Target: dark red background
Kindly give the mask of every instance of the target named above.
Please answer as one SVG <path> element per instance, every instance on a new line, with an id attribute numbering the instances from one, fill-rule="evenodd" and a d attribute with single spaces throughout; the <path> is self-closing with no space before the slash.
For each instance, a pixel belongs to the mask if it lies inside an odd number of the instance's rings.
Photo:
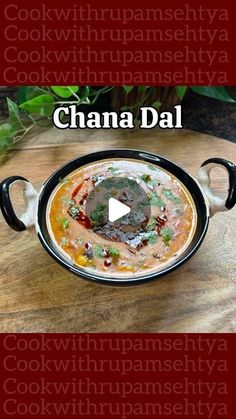
<path id="1" fill-rule="evenodd" d="M 2 407 L 5 400 L 14 397 L 17 403 L 32 403 L 38 400 L 40 396 L 29 394 L 22 395 L 16 394 L 12 396 L 4 392 L 3 383 L 9 377 L 15 377 L 17 381 L 32 382 L 38 382 L 42 376 L 47 380 L 52 381 L 67 382 L 73 379 L 79 380 L 88 377 L 95 382 L 105 382 L 110 381 L 115 382 L 124 381 L 172 382 L 181 381 L 185 376 L 195 383 L 200 378 L 206 382 L 226 382 L 228 387 L 228 394 L 217 395 L 215 392 L 209 400 L 207 394 L 194 394 L 188 396 L 190 402 L 195 402 L 226 403 L 230 418 L 235 417 L 233 404 L 235 400 L 234 393 L 235 383 L 235 343 L 236 339 L 234 334 L 117 334 L 96 334 L 88 335 L 93 339 L 108 338 L 113 340 L 129 338 L 133 339 L 158 338 L 163 342 L 167 339 L 173 340 L 178 339 L 184 342 L 188 338 L 197 342 L 199 337 L 219 340 L 224 338 L 227 342 L 227 351 L 220 351 L 216 345 L 210 356 L 207 351 L 199 350 L 192 351 L 191 345 L 183 350 L 177 350 L 165 351 L 159 350 L 141 351 L 129 350 L 126 354 L 122 354 L 117 351 L 112 351 L 105 345 L 104 351 L 98 351 L 92 345 L 85 350 L 77 351 L 72 350 L 72 346 L 64 350 L 47 350 L 43 348 L 37 351 L 14 349 L 18 341 L 23 338 L 28 341 L 32 339 L 41 340 L 43 334 L 12 334 L 8 342 L 9 347 L 3 347 L 3 340 L 8 335 L 1 334 L 0 338 L 1 344 L 1 389 Z M 48 372 L 14 371 L 5 371 L 4 366 L 4 359 L 10 355 L 15 355 L 17 360 L 22 359 L 29 361 L 33 359 L 39 360 L 42 355 L 47 359 L 70 359 L 82 356 L 84 358 L 88 355 L 94 360 L 105 359 L 151 359 L 170 360 L 183 359 L 187 354 L 190 359 L 197 360 L 200 356 L 203 360 L 222 359 L 227 360 L 228 372 L 217 371 L 214 367 L 212 374 L 208 377 L 205 371 L 181 372 L 174 371 L 168 372 L 133 372 L 123 376 L 118 372 L 112 372 L 107 367 L 105 372 L 85 371 L 73 372 L 70 368 L 67 372 L 57 371 Z M 90 395 L 93 403 L 106 402 L 118 402 L 143 403 L 147 402 L 160 403 L 175 403 L 182 402 L 183 396 L 178 394 L 164 395 L 153 394 L 147 395 L 138 395 L 132 394 L 126 399 L 121 399 L 119 395 Z M 53 394 L 43 396 L 49 402 L 58 402 L 65 403 L 74 400 L 85 400 L 88 395 Z M 82 336 L 78 334 L 45 334 L 45 338 L 63 339 Z M 210 418 L 226 417 L 214 413 Z M 201 417 L 186 414 L 186 418 Z M 2 412 L 1 418 L 10 417 Z M 128 418 L 139 417 L 131 414 Z M 93 418 L 94 414 L 85 416 Z M 164 414 L 157 417 L 167 417 Z M 14 366 L 14 362 L 7 364 Z M 166 415 L 170 417 L 176 417 L 173 415 Z M 208 416 L 200 416 L 205 418 Z"/>
<path id="2" fill-rule="evenodd" d="M 236 85 L 235 63 L 236 65 L 235 50 L 236 30 L 234 9 L 236 4 L 231 0 L 226 0 L 223 2 L 219 0 L 209 0 L 205 2 L 198 0 L 193 1 L 187 0 L 178 1 L 170 0 L 166 3 L 162 3 L 151 0 L 146 0 L 142 3 L 138 3 L 133 0 L 121 0 L 116 2 L 109 0 L 102 0 L 98 1 L 92 0 L 88 2 L 83 0 L 77 3 L 73 0 L 68 0 L 60 6 L 64 8 L 72 7 L 76 4 L 78 5 L 89 3 L 94 7 L 101 8 L 152 8 L 180 8 L 186 4 L 193 8 L 197 8 L 201 5 L 205 8 L 218 9 L 226 8 L 229 12 L 230 21 L 217 22 L 218 27 L 214 21 L 211 26 L 208 22 L 188 22 L 192 28 L 198 28 L 200 24 L 203 28 L 224 28 L 228 29 L 231 42 L 214 42 L 212 46 L 194 42 L 189 42 L 188 45 L 197 50 L 201 46 L 217 50 L 221 50 L 225 48 L 229 55 L 229 64 L 216 63 L 213 67 L 208 68 L 210 71 L 226 71 L 228 76 L 228 82 L 223 84 Z M 5 26 L 16 22 L 11 22 L 4 20 L 3 11 L 5 6 L 9 4 L 9 0 L 2 0 L 0 4 L 1 21 L 0 34 L 1 38 L 0 49 L 1 68 L 0 77 L 0 85 L 15 84 L 5 80 L 3 74 L 4 70 L 9 64 L 5 62 L 3 57 L 4 49 L 10 44 L 4 38 L 4 30 Z M 172 62 L 171 64 L 153 64 L 149 63 L 131 64 L 122 69 L 133 72 L 137 71 L 159 71 L 163 72 L 165 70 L 178 71 L 183 69 L 183 63 Z M 135 29 L 143 28 L 154 29 L 158 27 L 163 28 L 168 27 L 181 29 L 184 23 L 180 21 L 170 22 L 162 21 L 159 26 L 159 22 L 143 22 L 135 21 L 122 26 Z M 148 43 L 133 44 L 131 48 L 140 50 L 155 49 L 161 49 L 166 50 L 167 48 L 175 50 L 181 48 L 181 42 L 163 43 L 156 44 L 154 47 Z M 54 71 L 71 71 L 73 66 L 83 69 L 86 68 L 86 63 L 73 65 L 69 62 L 60 64 L 56 63 L 46 64 L 47 70 Z M 92 71 L 109 71 L 113 72 L 122 70 L 119 64 L 107 62 L 100 64 L 91 64 L 90 66 Z M 31 71 L 38 71 L 41 63 L 27 63 L 16 63 L 17 71 L 24 71 L 28 73 Z M 22 42 L 16 41 L 11 44 L 18 48 L 30 51 L 41 46 L 34 42 Z M 103 22 L 99 21 L 91 23 L 94 28 L 120 28 L 120 22 Z M 70 49 L 73 45 L 67 42 L 62 42 L 53 44 L 45 42 L 41 44 L 48 48 L 58 48 L 62 50 Z M 18 4 L 20 8 L 40 8 L 40 3 L 33 3 L 28 0 L 17 0 L 12 4 Z M 107 50 L 112 49 L 116 50 L 119 45 L 115 42 L 96 43 L 96 49 L 102 48 Z M 64 23 L 56 22 L 45 22 L 48 28 L 53 27 L 64 28 L 73 26 L 73 22 L 65 22 Z M 29 20 L 21 22 L 21 28 L 30 29 L 39 27 L 39 22 L 33 22 Z M 52 7 L 59 8 L 59 4 L 57 0 L 48 0 L 45 3 L 48 8 Z M 189 65 L 189 70 L 196 72 L 198 67 L 194 63 Z M 117 84 L 108 76 L 103 84 Z M 178 81 L 178 85 L 186 84 L 186 80 L 183 79 Z M 38 84 L 26 80 L 24 84 Z M 207 65 L 201 65 L 202 70 L 206 70 Z M 131 80 L 130 84 L 141 84 Z M 87 45 L 85 41 L 80 45 L 84 47 Z M 57 84 L 56 80 L 52 80 L 52 84 Z M 123 48 L 131 49 L 129 45 Z M 41 84 L 47 84 L 42 81 Z M 170 85 L 175 83 L 166 83 Z M 71 79 L 70 83 L 74 84 Z"/>

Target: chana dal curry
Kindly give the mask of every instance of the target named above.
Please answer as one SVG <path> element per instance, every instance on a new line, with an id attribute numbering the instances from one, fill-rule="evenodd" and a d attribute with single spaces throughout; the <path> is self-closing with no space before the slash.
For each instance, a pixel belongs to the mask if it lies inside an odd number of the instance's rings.
<path id="1" fill-rule="evenodd" d="M 158 166 L 137 160 L 125 159 L 113 159 L 87 165 L 71 173 L 67 178 L 61 179 L 50 200 L 47 223 L 51 234 L 60 251 L 76 265 L 90 271 L 95 271 L 103 275 L 124 276 L 138 276 L 147 271 L 157 271 L 165 265 L 170 264 L 183 252 L 192 239 L 196 226 L 196 211 L 192 198 L 183 184 L 174 176 Z M 113 223 L 109 222 L 107 215 L 107 203 L 111 196 L 128 206 L 132 204 L 132 212 Z M 144 191 L 144 195 L 140 194 L 140 187 Z"/>

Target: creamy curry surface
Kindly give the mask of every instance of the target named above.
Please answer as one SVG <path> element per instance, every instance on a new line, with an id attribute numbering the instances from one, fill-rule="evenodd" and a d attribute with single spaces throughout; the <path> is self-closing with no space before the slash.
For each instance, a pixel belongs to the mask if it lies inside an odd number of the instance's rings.
<path id="1" fill-rule="evenodd" d="M 156 271 L 173 262 L 184 250 L 192 239 L 196 225 L 196 211 L 192 198 L 180 181 L 171 174 L 155 165 L 140 161 L 125 159 L 112 159 L 90 164 L 79 169 L 60 181 L 49 202 L 49 216 L 47 221 L 49 229 L 54 240 L 61 251 L 77 265 L 87 270 L 96 272 L 106 276 L 138 276 L 149 271 Z M 130 215 L 123 217 L 115 223 L 111 223 L 106 219 L 107 203 L 109 197 L 113 197 L 126 205 L 137 203 L 135 210 L 131 211 Z M 94 191 L 99 194 L 99 185 L 104 185 L 101 189 L 99 198 L 90 214 L 86 213 L 88 200 L 93 201 L 94 197 Z M 138 193 L 137 184 L 145 191 L 146 197 L 142 202 Z M 120 189 L 114 181 L 114 177 L 120 179 Z M 146 211 L 148 206 L 150 211 Z"/>

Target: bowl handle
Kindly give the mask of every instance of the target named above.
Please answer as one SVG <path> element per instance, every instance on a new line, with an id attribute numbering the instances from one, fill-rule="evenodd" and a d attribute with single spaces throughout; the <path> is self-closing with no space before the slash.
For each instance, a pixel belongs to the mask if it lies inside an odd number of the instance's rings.
<path id="1" fill-rule="evenodd" d="M 197 178 L 208 200 L 210 208 L 210 213 L 212 217 L 216 212 L 230 210 L 236 203 L 236 165 L 230 161 L 220 158 L 212 158 L 205 161 L 202 165 L 199 171 Z M 210 177 L 210 173 L 212 169 L 217 167 L 223 167 L 226 171 L 228 175 L 229 183 L 228 195 L 226 199 L 214 195 L 210 188 L 211 179 Z"/>
<path id="2" fill-rule="evenodd" d="M 35 206 L 36 202 L 37 192 L 29 181 L 23 177 L 19 176 L 12 176 L 7 178 L 0 183 L 0 207 L 4 218 L 7 223 L 13 230 L 18 231 L 23 231 L 27 228 L 35 224 Z M 12 185 L 17 182 L 23 186 L 23 194 L 26 208 L 24 213 L 19 217 L 17 217 L 12 204 L 10 196 L 10 189 Z"/>

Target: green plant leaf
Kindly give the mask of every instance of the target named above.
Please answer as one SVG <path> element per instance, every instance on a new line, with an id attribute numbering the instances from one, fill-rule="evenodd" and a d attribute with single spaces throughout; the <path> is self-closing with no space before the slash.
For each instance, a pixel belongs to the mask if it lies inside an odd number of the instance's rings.
<path id="1" fill-rule="evenodd" d="M 133 90 L 134 86 L 123 86 L 124 91 L 125 89 L 126 94 L 128 94 Z"/>
<path id="2" fill-rule="evenodd" d="M 37 114 L 41 116 L 51 116 L 54 110 L 54 99 L 51 95 L 47 94 L 42 94 L 20 105 L 20 108 L 30 113 Z"/>
<path id="3" fill-rule="evenodd" d="M 59 97 L 64 98 L 68 98 L 72 96 L 74 92 L 75 93 L 78 92 L 79 88 L 78 86 L 51 86 L 52 91 L 58 95 Z"/>
<path id="4" fill-rule="evenodd" d="M 8 98 L 7 97 L 7 102 L 9 114 L 8 122 L 15 128 L 15 130 L 23 129 L 24 127 L 24 126 L 21 120 L 18 106 L 17 105 L 15 102 Z"/>
<path id="5" fill-rule="evenodd" d="M 0 124 L 0 138 L 2 138 L 6 137 L 12 133 L 13 132 L 12 127 L 12 125 L 7 122 L 3 122 L 5 123 Z"/>
<path id="6" fill-rule="evenodd" d="M 191 89 L 195 92 L 201 95 L 209 97 L 226 102 L 230 102 L 235 103 L 235 100 L 229 96 L 228 92 L 227 91 L 224 87 L 220 86 L 214 86 L 216 87 L 210 86 L 206 87 L 202 86 L 192 86 Z"/>
<path id="7" fill-rule="evenodd" d="M 150 86 L 139 86 L 138 89 L 139 92 L 143 92 L 147 90 L 149 87 Z"/>
<path id="8" fill-rule="evenodd" d="M 0 125 L 0 136 L 2 137 L 10 135 L 13 133 L 14 133 L 18 130 L 13 128 L 15 127 L 10 123 L 9 122 L 5 122 Z"/>
<path id="9" fill-rule="evenodd" d="M 28 86 L 26 92 L 26 99 L 23 103 L 32 99 L 43 94 L 48 94 L 47 88 L 42 87 L 42 88 L 39 86 Z"/>
<path id="10" fill-rule="evenodd" d="M 18 132 L 18 129 L 12 124 L 8 122 L 3 122 L 5 123 L 0 124 L 0 152 L 3 152 L 13 144 L 13 141 Z"/>
<path id="11" fill-rule="evenodd" d="M 176 91 L 179 99 L 182 100 L 186 92 L 187 88 L 187 86 L 176 86 Z"/>
<path id="12" fill-rule="evenodd" d="M 27 101 L 27 93 L 28 87 L 26 86 L 21 86 L 19 87 L 18 88 L 18 102 L 19 104 L 23 103 Z"/>
<path id="13" fill-rule="evenodd" d="M 0 152 L 2 152 L 6 150 L 12 145 L 13 141 L 14 135 L 2 136 L 1 133 L 1 128 L 0 130 Z"/>
<path id="14" fill-rule="evenodd" d="M 139 108 L 137 107 L 143 104 L 140 102 L 135 103 L 134 105 L 128 106 L 123 106 L 119 109 L 122 111 L 135 110 L 133 109 Z"/>
<path id="15" fill-rule="evenodd" d="M 162 104 L 162 103 L 157 100 L 158 101 L 156 101 L 152 103 L 152 107 L 157 108 L 155 109 L 159 109 Z"/>
<path id="16" fill-rule="evenodd" d="M 90 88 L 89 86 L 85 86 L 81 88 L 80 89 L 80 101 L 83 102 L 87 100 L 88 100 L 90 92 Z"/>

